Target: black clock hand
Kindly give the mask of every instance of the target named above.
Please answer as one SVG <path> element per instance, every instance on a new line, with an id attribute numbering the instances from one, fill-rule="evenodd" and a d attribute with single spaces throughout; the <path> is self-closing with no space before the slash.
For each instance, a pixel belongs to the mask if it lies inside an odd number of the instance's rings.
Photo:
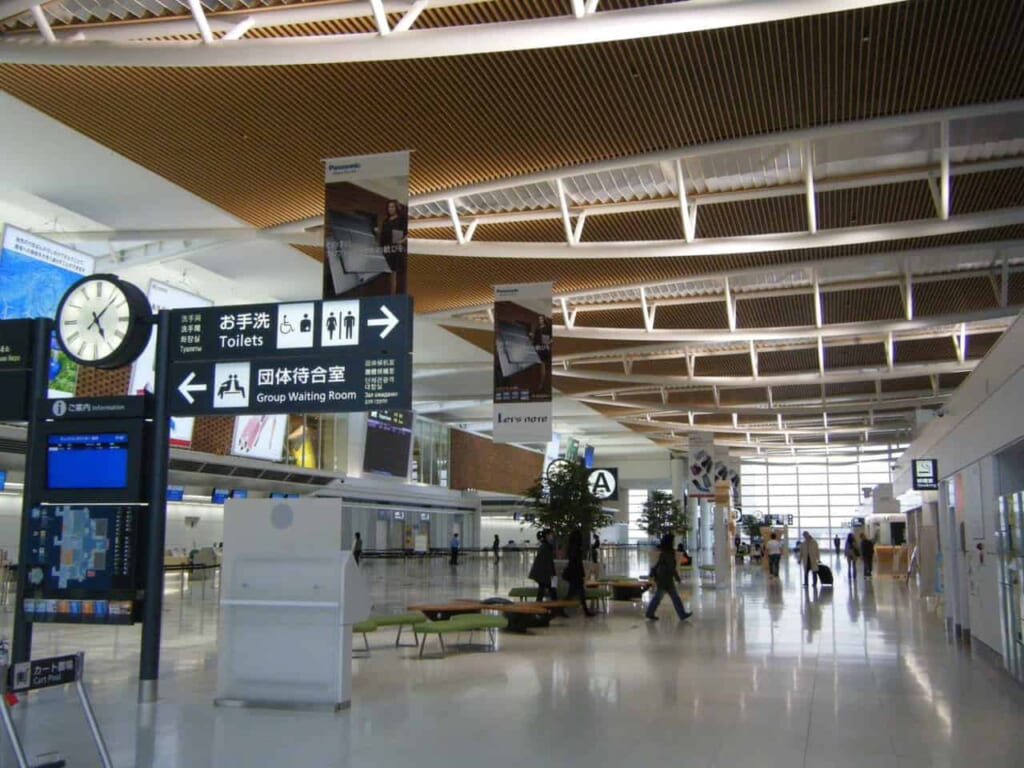
<path id="1" fill-rule="evenodd" d="M 95 325 L 101 336 L 101 338 L 105 339 L 105 332 L 102 326 L 99 321 L 102 312 L 98 314 L 93 311 L 93 321 L 87 326 L 87 330 L 91 328 Z"/>
<path id="2" fill-rule="evenodd" d="M 118 297 L 114 296 L 108 303 L 98 314 L 94 313 L 93 314 L 95 322 L 98 324 L 100 316 L 101 318 L 112 304 L 116 301 Z"/>

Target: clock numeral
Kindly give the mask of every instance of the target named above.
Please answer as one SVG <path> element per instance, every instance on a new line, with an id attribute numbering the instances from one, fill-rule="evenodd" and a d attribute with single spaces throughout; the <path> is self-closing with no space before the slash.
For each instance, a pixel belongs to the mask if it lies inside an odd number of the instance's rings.
<path id="1" fill-rule="evenodd" d="M 92 345 L 92 358 L 97 360 L 98 356 L 98 344 L 94 343 Z"/>
<path id="2" fill-rule="evenodd" d="M 66 343 L 69 344 L 73 342 L 79 337 L 79 334 L 76 330 L 74 333 L 69 336 L 66 340 Z"/>
<path id="3" fill-rule="evenodd" d="M 75 309 L 81 309 L 81 305 L 78 304 L 74 304 L 69 302 L 66 306 Z"/>
<path id="4" fill-rule="evenodd" d="M 122 339 L 125 337 L 125 333 L 119 329 L 115 330 L 114 334 L 118 339 Z"/>
<path id="5" fill-rule="evenodd" d="M 97 298 L 101 298 L 102 297 L 103 287 L 103 283 L 99 281 L 95 282 L 97 290 L 97 295 L 96 293 Z"/>
<path id="6" fill-rule="evenodd" d="M 80 358 L 87 346 L 87 342 L 83 340 L 80 344 L 77 350 L 77 354 Z"/>
<path id="7" fill-rule="evenodd" d="M 129 321 L 129 315 L 127 314 L 118 314 L 117 317 L 118 321 L 125 322 Z"/>
<path id="8" fill-rule="evenodd" d="M 64 325 L 70 326 L 77 325 L 79 321 L 72 319 L 65 319 L 63 322 Z"/>

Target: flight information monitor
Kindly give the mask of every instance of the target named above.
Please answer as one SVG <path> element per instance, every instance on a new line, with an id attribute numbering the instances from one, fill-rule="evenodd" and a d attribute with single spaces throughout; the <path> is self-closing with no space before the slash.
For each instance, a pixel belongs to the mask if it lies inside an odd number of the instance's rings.
<path id="1" fill-rule="evenodd" d="M 123 606 L 136 598 L 137 508 L 129 506 L 100 506 L 59 505 L 34 507 L 31 511 L 25 611 L 34 620 L 124 623 L 131 622 L 131 612 Z"/>
<path id="2" fill-rule="evenodd" d="M 91 433 L 51 434 L 47 436 L 47 489 L 124 489 L 128 483 L 129 435 L 124 432 L 111 433 Z"/>

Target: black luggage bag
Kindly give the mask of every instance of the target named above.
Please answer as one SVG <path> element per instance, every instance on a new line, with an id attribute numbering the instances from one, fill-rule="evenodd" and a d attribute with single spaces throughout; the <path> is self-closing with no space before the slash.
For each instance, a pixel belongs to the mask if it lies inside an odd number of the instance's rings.
<path id="1" fill-rule="evenodd" d="M 823 586 L 833 586 L 833 574 L 831 570 L 828 566 L 821 564 L 818 568 L 818 576 Z"/>

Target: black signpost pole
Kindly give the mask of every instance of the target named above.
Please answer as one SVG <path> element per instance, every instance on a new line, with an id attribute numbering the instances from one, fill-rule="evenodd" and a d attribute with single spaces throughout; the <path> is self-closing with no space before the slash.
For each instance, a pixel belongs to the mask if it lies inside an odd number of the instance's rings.
<path id="1" fill-rule="evenodd" d="M 33 320 L 31 378 L 27 418 L 27 448 L 24 473 L 22 515 L 18 561 L 13 633 L 11 652 L 12 662 L 17 663 L 29 661 L 31 655 L 32 625 L 25 620 L 24 605 L 29 551 L 31 547 L 31 511 L 36 501 L 32 496 L 31 490 L 34 486 L 34 473 L 44 465 L 42 452 L 46 449 L 42 442 L 34 439 L 37 422 L 41 415 L 39 411 L 48 396 L 48 375 L 50 360 L 50 340 L 53 322 L 45 317 Z"/>
<path id="2" fill-rule="evenodd" d="M 154 702 L 157 698 L 158 687 L 163 587 L 163 557 L 166 527 L 166 492 L 169 457 L 169 419 L 168 400 L 170 396 L 169 367 L 170 331 L 170 311 L 162 309 L 156 317 L 156 351 L 154 371 L 154 390 L 153 425 L 149 433 L 152 441 L 149 447 L 148 502 L 144 564 L 145 570 L 142 637 L 141 642 L 139 696 L 140 703 Z"/>

